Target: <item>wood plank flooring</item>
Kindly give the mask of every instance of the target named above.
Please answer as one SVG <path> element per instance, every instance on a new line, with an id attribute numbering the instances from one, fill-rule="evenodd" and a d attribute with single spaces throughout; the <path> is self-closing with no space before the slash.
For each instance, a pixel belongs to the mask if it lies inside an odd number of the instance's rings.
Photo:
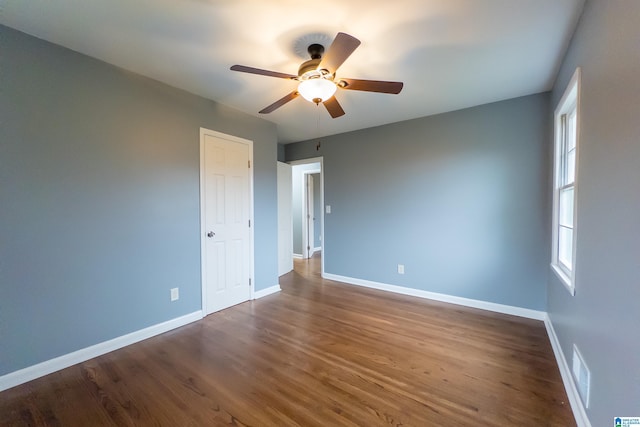
<path id="1" fill-rule="evenodd" d="M 0 426 L 437 426 L 576 426 L 542 322 L 351 286 L 319 278 L 319 257 L 309 260 L 295 260 L 295 271 L 281 277 L 282 292 L 210 315 L 203 320 L 0 393 Z"/>

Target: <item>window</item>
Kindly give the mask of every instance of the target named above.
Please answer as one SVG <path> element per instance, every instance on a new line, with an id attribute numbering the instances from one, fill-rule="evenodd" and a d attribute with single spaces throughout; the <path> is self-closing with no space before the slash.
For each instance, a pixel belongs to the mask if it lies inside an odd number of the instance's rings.
<path id="1" fill-rule="evenodd" d="M 554 172 L 552 260 L 551 267 L 573 296 L 575 293 L 576 200 L 577 169 L 580 116 L 579 118 L 580 69 L 577 68 L 554 113 Z"/>

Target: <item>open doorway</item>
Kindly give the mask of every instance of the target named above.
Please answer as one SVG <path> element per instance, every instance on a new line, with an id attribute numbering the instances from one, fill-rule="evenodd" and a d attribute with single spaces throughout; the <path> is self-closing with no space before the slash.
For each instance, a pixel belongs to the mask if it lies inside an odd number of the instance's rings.
<path id="1" fill-rule="evenodd" d="M 292 204 L 293 258 L 309 259 L 315 254 L 322 256 L 324 232 L 324 217 L 323 213 L 324 197 L 322 158 L 314 158 L 291 163 L 292 169 Z"/>
<path id="2" fill-rule="evenodd" d="M 301 174 L 300 192 L 294 194 L 293 200 L 294 206 L 294 212 L 299 214 L 294 216 L 294 254 L 303 259 L 311 258 L 315 252 L 321 250 L 320 219 L 320 196 L 319 192 L 320 186 L 320 170 L 301 170 Z"/>

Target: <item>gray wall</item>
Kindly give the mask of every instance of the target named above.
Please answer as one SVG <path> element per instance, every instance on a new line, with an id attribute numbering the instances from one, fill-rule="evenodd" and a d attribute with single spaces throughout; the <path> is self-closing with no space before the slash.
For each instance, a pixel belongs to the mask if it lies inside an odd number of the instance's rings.
<path id="1" fill-rule="evenodd" d="M 333 213 L 325 215 L 324 245 L 325 271 L 334 274 L 497 303 L 541 310 L 546 309 L 546 284 L 548 280 L 549 243 L 548 180 L 549 169 L 548 146 L 549 94 L 539 94 L 464 110 L 323 138 L 320 152 L 315 151 L 316 140 L 286 145 L 287 161 L 324 155 L 325 205 L 331 205 Z M 397 275 L 398 263 L 405 264 L 406 275 Z"/>
<path id="2" fill-rule="evenodd" d="M 552 106 L 556 106 L 577 65 L 582 67 L 580 148 L 577 209 L 576 295 L 572 297 L 553 273 L 549 273 L 548 296 L 548 311 L 566 357 L 570 363 L 573 343 L 578 346 L 592 375 L 591 404 L 588 413 L 592 426 L 612 425 L 613 416 L 640 416 L 640 217 L 640 2 L 619 0 L 588 1 L 553 90 Z"/>
<path id="3" fill-rule="evenodd" d="M 254 140 L 256 289 L 277 285 L 276 129 L 273 124 L 133 74 L 79 54 L 0 26 L 0 255 L 0 375 L 201 309 L 199 221 L 199 128 L 203 127 Z M 170 303 L 169 288 L 180 286 L 180 301 Z"/>

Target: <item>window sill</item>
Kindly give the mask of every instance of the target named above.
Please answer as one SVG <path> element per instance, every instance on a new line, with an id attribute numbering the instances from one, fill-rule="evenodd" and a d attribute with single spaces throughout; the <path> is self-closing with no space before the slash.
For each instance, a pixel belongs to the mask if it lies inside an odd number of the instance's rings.
<path id="1" fill-rule="evenodd" d="M 555 264 L 552 263 L 551 266 L 552 269 L 561 282 L 572 296 L 576 295 L 575 294 L 575 288 L 573 285 L 571 278 Z"/>

